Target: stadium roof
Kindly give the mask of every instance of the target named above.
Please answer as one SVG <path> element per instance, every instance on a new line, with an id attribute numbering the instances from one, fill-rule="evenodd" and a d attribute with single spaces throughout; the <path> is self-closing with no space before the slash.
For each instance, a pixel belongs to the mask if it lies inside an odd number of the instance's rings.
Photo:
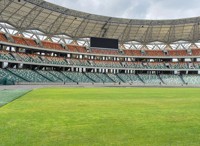
<path id="1" fill-rule="evenodd" d="M 152 42 L 159 41 L 167 44 L 178 41 L 186 41 L 195 42 L 200 40 L 200 17 L 188 18 L 184 19 L 168 20 L 144 20 L 128 19 L 109 17 L 91 14 L 77 11 L 66 8 L 41 0 L 0 0 L 0 22 L 4 22 L 9 24 L 15 27 L 18 31 L 31 30 L 39 30 L 43 32 L 48 35 L 60 35 L 64 34 L 73 38 L 82 38 L 97 37 L 112 38 L 119 39 L 120 42 L 123 43 L 131 41 L 136 41 L 145 44 Z"/>

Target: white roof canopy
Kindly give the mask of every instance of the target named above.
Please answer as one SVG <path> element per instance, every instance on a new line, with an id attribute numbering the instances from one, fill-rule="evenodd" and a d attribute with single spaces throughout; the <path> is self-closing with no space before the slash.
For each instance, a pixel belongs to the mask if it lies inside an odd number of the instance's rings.
<path id="1" fill-rule="evenodd" d="M 18 31 L 31 30 L 39 30 L 43 32 L 48 35 L 54 36 L 55 35 L 65 35 L 69 36 L 73 38 L 81 38 L 98 37 L 119 39 L 120 42 L 123 43 L 131 41 L 135 41 L 139 42 L 143 44 L 147 44 L 151 42 L 159 41 L 167 44 L 181 40 L 186 41 L 195 42 L 200 40 L 200 17 L 190 18 L 185 19 L 167 20 L 145 20 L 127 19 L 108 17 L 90 14 L 73 10 L 52 4 L 42 0 L 0 0 L 0 22 L 4 22 L 9 24 L 15 27 Z"/>

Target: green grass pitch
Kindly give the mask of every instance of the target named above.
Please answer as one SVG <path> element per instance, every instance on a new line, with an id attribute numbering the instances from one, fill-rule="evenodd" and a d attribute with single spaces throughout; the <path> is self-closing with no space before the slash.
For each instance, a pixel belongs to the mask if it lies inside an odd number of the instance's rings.
<path id="1" fill-rule="evenodd" d="M 71 146 L 108 146 L 112 145 L 115 146 L 121 145 L 126 146 L 144 146 L 165 146 L 172 145 L 177 146 L 181 145 L 188 146 L 200 146 L 200 89 L 194 88 L 189 89 L 184 88 L 180 89 L 176 88 L 56 88 L 50 88 L 48 89 L 37 89 L 10 103 L 0 108 L 0 146 Z"/>

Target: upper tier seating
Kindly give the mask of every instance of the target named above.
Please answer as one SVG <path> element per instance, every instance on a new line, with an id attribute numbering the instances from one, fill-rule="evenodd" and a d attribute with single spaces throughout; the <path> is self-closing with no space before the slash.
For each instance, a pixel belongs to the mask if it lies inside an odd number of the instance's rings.
<path id="1" fill-rule="evenodd" d="M 139 50 L 123 50 L 125 55 L 132 56 L 142 56 L 141 51 Z"/>
<path id="2" fill-rule="evenodd" d="M 200 49 L 192 49 L 192 55 L 195 56 L 200 56 Z"/>
<path id="3" fill-rule="evenodd" d="M 100 49 L 92 48 L 91 51 L 91 53 L 98 54 L 112 55 L 119 55 L 119 54 L 118 50 L 112 49 Z"/>
<path id="4" fill-rule="evenodd" d="M 28 62 L 39 63 L 43 63 L 41 59 L 40 59 L 38 55 L 32 54 L 19 53 L 21 52 L 17 53 L 12 53 L 13 56 L 15 56 L 16 60 L 21 61 Z"/>
<path id="5" fill-rule="evenodd" d="M 120 68 L 123 66 L 119 63 L 121 62 L 115 61 L 106 61 L 94 60 L 92 61 L 95 67 L 111 67 L 116 68 Z"/>
<path id="6" fill-rule="evenodd" d="M 4 33 L 1 33 L 0 31 L 0 41 L 4 42 L 8 42 L 7 38 L 5 37 Z"/>
<path id="7" fill-rule="evenodd" d="M 188 54 L 186 50 L 168 50 L 168 55 L 171 56 L 188 56 Z"/>
<path id="8" fill-rule="evenodd" d="M 11 36 L 16 44 L 24 45 L 28 45 L 24 39 L 22 38 L 24 37 L 15 36 L 13 35 Z"/>
<path id="9" fill-rule="evenodd" d="M 60 50 L 64 51 L 65 50 L 60 44 L 52 42 L 47 41 L 43 41 L 41 42 L 43 47 L 46 48 L 51 49 Z"/>
<path id="10" fill-rule="evenodd" d="M 68 50 L 71 52 L 78 52 L 77 48 L 75 47 L 77 46 L 71 45 L 67 45 Z"/>
<path id="11" fill-rule="evenodd" d="M 168 50 L 168 55 L 171 56 L 177 56 L 177 50 Z"/>
<path id="12" fill-rule="evenodd" d="M 88 61 L 87 59 L 83 59 L 79 60 L 81 64 L 81 66 L 91 66 L 91 65 Z"/>
<path id="13" fill-rule="evenodd" d="M 42 61 L 38 55 L 34 54 L 29 54 L 30 58 L 31 56 L 32 62 L 38 63 L 42 63 Z"/>
<path id="14" fill-rule="evenodd" d="M 66 59 L 69 65 L 79 66 L 83 66 L 82 65 L 81 63 L 80 60 L 76 59 Z"/>
<path id="15" fill-rule="evenodd" d="M 173 69 L 188 69 L 189 67 L 187 63 L 183 62 L 178 63 L 176 62 L 171 62 L 170 64 L 170 68 Z"/>
<path id="16" fill-rule="evenodd" d="M 23 38 L 25 41 L 27 45 L 35 47 L 38 47 L 38 45 L 35 41 L 35 40 L 27 38 Z"/>
<path id="17" fill-rule="evenodd" d="M 164 54 L 162 50 L 145 50 L 145 55 L 148 56 L 164 56 Z"/>
<path id="18" fill-rule="evenodd" d="M 146 52 L 143 54 L 141 50 L 127 50 L 123 49 L 124 55 L 133 56 L 165 56 L 164 52 L 161 50 L 147 50 L 143 51 Z M 13 39 L 16 44 L 24 45 L 28 46 L 39 47 L 39 46 L 34 39 L 22 37 L 20 36 L 10 35 Z M 114 49 L 104 49 L 92 48 L 91 51 L 91 53 L 97 54 L 112 55 L 120 55 L 119 51 Z M 66 50 L 61 44 L 48 41 L 41 41 L 41 43 L 44 48 L 56 50 L 60 50 L 64 51 Z M 67 46 L 69 51 L 74 52 L 87 53 L 87 51 L 86 47 L 71 45 L 65 45 Z M 168 50 L 168 56 L 188 56 L 191 54 L 188 54 L 186 50 Z M 0 41 L 4 42 L 8 42 L 10 41 L 6 38 L 5 33 L 1 32 L 0 33 Z M 195 56 L 200 56 L 200 49 L 192 48 L 192 55 Z"/>
<path id="19" fill-rule="evenodd" d="M 167 68 L 164 63 L 152 62 L 148 63 L 148 64 L 147 68 L 150 69 L 167 69 Z"/>
<path id="20" fill-rule="evenodd" d="M 180 69 L 179 63 L 173 62 L 170 63 L 170 68 L 173 69 Z"/>
<path id="21" fill-rule="evenodd" d="M 42 58 L 45 64 L 46 63 L 51 64 L 64 65 L 68 65 L 64 58 L 60 57 L 44 56 L 42 56 Z"/>
<path id="22" fill-rule="evenodd" d="M 15 55 L 15 59 L 16 57 L 18 61 L 30 62 L 34 62 L 34 61 L 28 54 L 22 53 L 13 53 L 12 53 L 14 57 Z"/>
<path id="23" fill-rule="evenodd" d="M 87 53 L 87 51 L 85 47 L 80 46 L 76 46 L 77 51 L 83 53 Z"/>
<path id="24" fill-rule="evenodd" d="M 132 68 L 140 69 L 144 69 L 144 67 L 141 62 L 126 62 L 127 67 Z"/>
<path id="25" fill-rule="evenodd" d="M 83 66 L 104 67 L 111 68 L 120 68 L 127 67 L 125 68 L 144 69 L 169 69 L 167 68 L 174 69 L 189 69 L 189 64 L 186 62 L 169 62 L 169 67 L 165 65 L 167 63 L 157 62 L 151 62 L 147 63 L 137 62 L 127 62 L 113 61 L 101 60 L 97 60 L 77 59 L 66 59 L 62 57 L 42 56 L 36 55 L 38 54 L 33 54 L 17 53 L 13 52 L 9 53 L 8 51 L 0 51 L 0 59 L 4 60 L 15 61 L 29 62 L 38 63 L 51 64 L 60 65 L 64 65 Z M 194 68 L 199 69 L 200 63 L 196 62 L 194 64 Z"/>
<path id="26" fill-rule="evenodd" d="M 179 62 L 179 65 L 180 69 L 189 69 L 189 67 L 188 63 L 184 62 Z"/>
<path id="27" fill-rule="evenodd" d="M 200 62 L 194 62 L 194 68 L 196 69 L 200 69 Z"/>
<path id="28" fill-rule="evenodd" d="M 80 60 L 76 59 L 67 59 L 67 61 L 70 65 L 79 66 L 90 66 L 90 64 L 87 60 L 81 59 Z"/>

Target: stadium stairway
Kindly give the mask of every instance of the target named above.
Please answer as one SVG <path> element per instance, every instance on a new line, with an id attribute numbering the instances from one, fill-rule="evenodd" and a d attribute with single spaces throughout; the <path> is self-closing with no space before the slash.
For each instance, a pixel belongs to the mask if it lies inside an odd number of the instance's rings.
<path id="1" fill-rule="evenodd" d="M 95 73 L 95 75 L 99 77 L 103 82 L 104 83 L 114 83 L 114 82 L 107 74 L 101 73 Z"/>
<path id="2" fill-rule="evenodd" d="M 52 81 L 50 80 L 49 80 L 45 77 L 41 76 L 40 74 L 33 70 L 23 69 L 11 69 L 11 68 L 7 70 L 11 71 L 13 74 L 17 74 L 15 75 L 22 77 L 20 78 L 24 78 L 24 79 L 29 82 L 42 83 L 40 82 L 46 83 L 46 82 L 48 83 Z"/>
<path id="3" fill-rule="evenodd" d="M 55 76 L 59 79 L 63 81 L 65 83 L 71 83 L 76 82 L 74 81 L 70 78 L 66 76 L 61 72 L 55 71 L 49 71 L 49 73 Z"/>
<path id="4" fill-rule="evenodd" d="M 180 75 L 180 77 L 183 83 L 186 84 L 187 84 L 184 79 L 182 75 Z"/>
<path id="5" fill-rule="evenodd" d="M 156 74 L 141 74 L 139 75 L 141 79 L 146 83 L 144 84 L 148 84 L 159 85 L 161 82 L 159 78 Z"/>
<path id="6" fill-rule="evenodd" d="M 45 71 L 41 71 L 37 70 L 36 72 L 42 76 L 50 81 L 55 82 L 62 82 L 62 80 L 55 76 L 50 73 L 51 72 Z"/>
<path id="7" fill-rule="evenodd" d="M 124 74 L 117 74 L 118 77 L 125 83 L 130 83 L 132 81 L 129 76 L 130 75 Z"/>
<path id="8" fill-rule="evenodd" d="M 166 84 L 165 83 L 161 77 L 159 76 L 161 75 L 157 75 L 160 80 L 161 80 L 162 84 Z"/>
<path id="9" fill-rule="evenodd" d="M 12 57 L 19 61 L 23 60 L 22 59 L 22 58 L 17 55 L 18 54 L 12 53 L 11 52 Z"/>
<path id="10" fill-rule="evenodd" d="M 181 79 L 179 75 L 174 75 L 170 74 L 166 75 L 167 74 L 161 74 L 160 76 L 167 86 L 168 85 L 180 85 L 184 84 L 183 80 Z"/>
<path id="11" fill-rule="evenodd" d="M 137 73 L 137 76 L 141 82 L 145 84 L 145 82 Z"/>
<path id="12" fill-rule="evenodd" d="M 108 78 L 114 83 L 116 83 L 114 79 L 112 79 L 107 73 L 105 74 L 107 78 Z"/>
<path id="13" fill-rule="evenodd" d="M 24 80 L 26 82 L 30 82 L 30 81 L 22 76 L 20 76 L 16 73 L 15 72 L 8 69 L 5 69 L 5 71 L 9 74 L 11 74 L 15 76 L 20 79 Z"/>
<path id="14" fill-rule="evenodd" d="M 182 75 L 183 78 L 187 86 L 188 85 L 199 85 L 200 81 L 200 76 L 198 75 Z"/>
<path id="15" fill-rule="evenodd" d="M 118 77 L 118 76 L 114 74 L 107 74 L 109 78 L 110 77 L 115 83 L 119 83 L 124 82 L 119 78 Z"/>
<path id="16" fill-rule="evenodd" d="M 120 75 L 118 74 L 115 75 L 124 83 L 126 83 L 126 81 L 124 81 L 122 77 L 118 76 Z"/>
<path id="17" fill-rule="evenodd" d="M 84 73 L 85 77 L 86 76 L 94 82 L 96 83 L 100 83 L 104 81 L 102 80 L 95 75 L 96 74 L 90 73 Z"/>
<path id="18" fill-rule="evenodd" d="M 79 72 L 63 72 L 64 75 L 70 78 L 77 83 L 93 83 L 93 81 L 84 74 Z"/>
<path id="19" fill-rule="evenodd" d="M 5 69 L 1 69 L 0 67 L 0 77 L 1 79 L 5 78 L 11 80 L 15 82 L 28 82 L 22 78 L 18 76 L 17 76 L 11 72 Z"/>

